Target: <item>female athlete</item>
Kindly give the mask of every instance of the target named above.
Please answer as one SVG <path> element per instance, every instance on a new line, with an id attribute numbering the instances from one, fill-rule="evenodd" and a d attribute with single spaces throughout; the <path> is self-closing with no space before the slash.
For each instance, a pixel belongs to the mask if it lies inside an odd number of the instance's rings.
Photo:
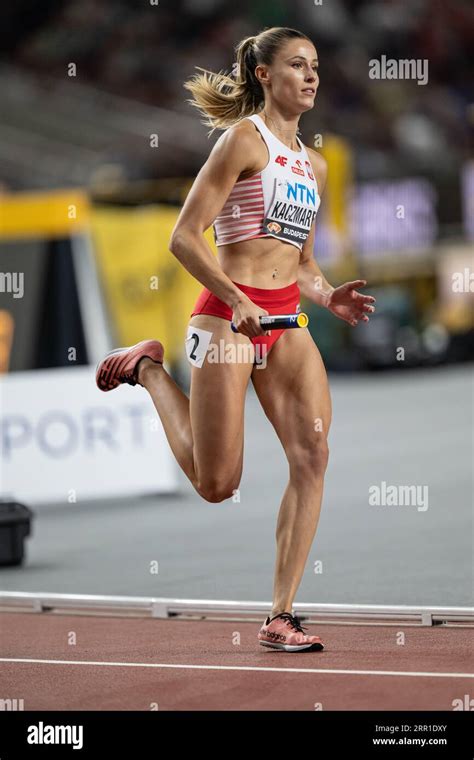
<path id="1" fill-rule="evenodd" d="M 331 402 L 325 368 L 319 351 L 307 328 L 263 330 L 258 318 L 266 314 L 294 314 L 300 310 L 300 293 L 352 325 L 369 320 L 366 312 L 374 312 L 375 298 L 356 291 L 367 283 L 359 279 L 334 288 L 326 281 L 313 257 L 315 219 L 326 180 L 327 167 L 322 155 L 305 146 L 297 136 L 300 115 L 313 108 L 319 82 L 317 51 L 308 36 L 291 28 L 273 27 L 237 44 L 237 72 L 231 76 L 204 71 L 184 83 L 193 96 L 191 102 L 206 118 L 205 124 L 223 131 L 193 183 L 172 233 L 169 249 L 204 287 L 191 314 L 185 346 L 191 367 L 190 398 L 183 393 L 163 367 L 164 348 L 158 340 L 146 340 L 134 346 L 109 353 L 97 366 L 97 385 L 106 392 L 122 383 L 139 384 L 149 391 L 177 461 L 202 499 L 217 503 L 233 496 L 241 480 L 243 457 L 244 402 L 249 379 L 282 444 L 289 466 L 289 479 L 279 510 L 276 531 L 277 547 L 272 610 L 258 633 L 259 644 L 286 651 L 323 650 L 321 638 L 306 633 L 292 607 L 318 524 L 328 452 L 328 433 L 331 421 Z M 218 253 L 216 260 L 203 234 L 212 224 Z M 224 356 L 216 349 L 225 346 Z M 230 330 L 232 320 L 238 332 Z"/>

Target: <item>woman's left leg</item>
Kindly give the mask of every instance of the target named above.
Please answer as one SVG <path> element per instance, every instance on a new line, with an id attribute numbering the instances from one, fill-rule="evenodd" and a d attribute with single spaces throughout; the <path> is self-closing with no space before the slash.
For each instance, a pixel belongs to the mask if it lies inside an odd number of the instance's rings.
<path id="1" fill-rule="evenodd" d="M 289 463 L 289 479 L 279 511 L 276 530 L 277 550 L 275 571 L 272 616 L 286 611 L 292 613 L 292 605 L 303 574 L 307 559 L 318 524 L 323 492 L 323 482 L 328 459 L 327 437 L 331 421 L 332 411 L 327 375 L 320 353 L 306 327 L 286 330 L 268 352 L 265 367 L 254 367 L 251 376 L 257 395 L 283 446 Z"/>

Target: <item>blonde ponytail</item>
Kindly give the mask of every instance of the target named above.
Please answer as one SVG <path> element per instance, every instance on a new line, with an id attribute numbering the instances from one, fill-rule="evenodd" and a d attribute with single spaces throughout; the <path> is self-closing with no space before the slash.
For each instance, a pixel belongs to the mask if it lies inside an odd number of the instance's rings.
<path id="1" fill-rule="evenodd" d="M 257 35 L 245 38 L 235 48 L 236 55 L 235 76 L 222 72 L 214 73 L 196 66 L 203 74 L 195 74 L 182 85 L 192 93 L 193 98 L 186 101 L 197 108 L 205 118 L 201 123 L 211 127 L 209 135 L 216 129 L 226 129 L 245 117 L 260 111 L 265 99 L 263 88 L 255 74 L 256 67 L 261 64 L 270 65 L 279 47 L 289 39 L 298 38 L 310 39 L 296 30 L 283 27 L 274 27 L 264 30 Z"/>

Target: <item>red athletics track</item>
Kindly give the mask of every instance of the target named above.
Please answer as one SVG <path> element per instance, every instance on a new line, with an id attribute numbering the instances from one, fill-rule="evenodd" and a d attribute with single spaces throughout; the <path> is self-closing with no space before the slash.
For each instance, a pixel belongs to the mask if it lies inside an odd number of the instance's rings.
<path id="1" fill-rule="evenodd" d="M 5 612 L 0 615 L 0 678 L 2 699 L 23 699 L 23 710 L 369 710 L 453 710 L 453 701 L 472 693 L 473 631 L 467 625 L 435 626 L 304 623 L 309 632 L 318 632 L 326 646 L 324 652 L 286 653 L 264 648 L 255 639 L 262 621 L 131 618 L 74 614 Z M 403 630 L 406 644 L 397 646 L 397 635 Z M 74 631 L 76 645 L 67 644 Z"/>

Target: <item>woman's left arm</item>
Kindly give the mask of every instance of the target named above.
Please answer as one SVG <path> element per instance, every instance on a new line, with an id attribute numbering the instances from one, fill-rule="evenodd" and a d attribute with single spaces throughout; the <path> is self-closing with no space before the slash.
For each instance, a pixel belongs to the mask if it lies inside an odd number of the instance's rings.
<path id="1" fill-rule="evenodd" d="M 338 287 L 334 287 L 327 281 L 316 262 L 314 256 L 315 223 L 313 223 L 310 233 L 302 248 L 298 270 L 298 284 L 301 294 L 309 300 L 328 309 L 337 316 L 353 326 L 360 320 L 368 323 L 369 319 L 364 312 L 374 312 L 376 299 L 371 296 L 359 293 L 354 289 L 367 285 L 366 280 L 358 280 L 345 283 Z M 317 183 L 320 197 L 325 187 L 327 175 L 327 163 L 321 155 L 311 149 L 307 148 Z"/>

